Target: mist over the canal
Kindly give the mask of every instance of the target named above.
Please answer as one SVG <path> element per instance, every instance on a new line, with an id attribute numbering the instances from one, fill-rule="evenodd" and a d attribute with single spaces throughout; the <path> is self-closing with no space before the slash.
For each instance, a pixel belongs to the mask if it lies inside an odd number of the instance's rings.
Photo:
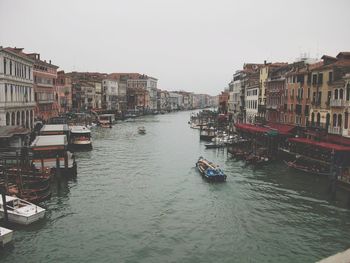
<path id="1" fill-rule="evenodd" d="M 24 229 L 16 228 L 14 247 L 0 253 L 1 262 L 312 262 L 347 248 L 350 228 L 349 218 L 350 212 L 337 202 L 328 202 L 327 179 L 293 172 L 281 164 L 273 164 L 257 170 L 244 166 L 242 162 L 233 160 L 224 150 L 205 150 L 204 144 L 199 141 L 198 130 L 190 129 L 187 123 L 191 112 L 181 112 L 164 115 L 149 116 L 116 124 L 111 130 L 98 128 L 93 131 L 93 151 L 77 153 L 78 171 L 77 181 L 62 182 L 54 191 L 53 198 L 42 205 L 49 211 L 43 222 Z M 220 165 L 227 175 L 227 183 L 213 184 L 204 181 L 195 168 L 195 163 L 200 155 Z M 136 132 L 139 125 L 144 125 L 148 133 L 142 136 Z"/>

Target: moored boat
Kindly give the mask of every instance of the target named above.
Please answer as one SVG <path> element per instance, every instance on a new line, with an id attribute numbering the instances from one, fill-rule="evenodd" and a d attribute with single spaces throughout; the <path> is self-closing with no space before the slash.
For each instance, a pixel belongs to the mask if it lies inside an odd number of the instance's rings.
<path id="1" fill-rule="evenodd" d="M 13 231 L 9 229 L 1 227 L 0 228 L 0 245 L 3 247 L 7 244 L 11 242 L 12 240 L 13 235 Z"/>
<path id="2" fill-rule="evenodd" d="M 321 169 L 320 166 L 312 165 L 306 165 L 298 163 L 296 159 L 295 161 L 284 161 L 285 164 L 290 168 L 307 173 L 324 176 L 330 176 L 330 171 L 328 170 Z"/>
<path id="3" fill-rule="evenodd" d="M 74 155 L 69 151 L 67 150 L 68 146 L 67 139 L 65 135 L 49 135 L 47 136 L 37 136 L 31 145 L 31 149 L 33 154 L 33 165 L 36 170 L 42 171 L 48 169 L 56 170 L 58 166 L 59 169 L 67 175 L 76 175 L 77 168 Z M 58 159 L 58 165 L 56 164 Z"/>
<path id="4" fill-rule="evenodd" d="M 202 157 L 200 157 L 197 162 L 196 165 L 202 176 L 209 181 L 226 181 L 227 176 L 224 173 L 218 166 L 205 159 Z"/>
<path id="5" fill-rule="evenodd" d="M 45 209 L 26 201 L 14 196 L 6 196 L 6 203 L 4 204 L 3 203 L 2 199 L 0 199 L 0 216 L 4 218 L 4 205 L 6 205 L 7 209 L 8 217 L 9 222 L 24 225 L 28 225 L 33 223 L 41 219 L 45 216 Z"/>
<path id="6" fill-rule="evenodd" d="M 78 125 L 80 126 L 70 126 L 70 133 L 71 131 L 70 140 L 70 146 L 74 148 L 82 148 L 91 149 L 92 147 L 91 132 L 92 131 L 85 126 Z"/>

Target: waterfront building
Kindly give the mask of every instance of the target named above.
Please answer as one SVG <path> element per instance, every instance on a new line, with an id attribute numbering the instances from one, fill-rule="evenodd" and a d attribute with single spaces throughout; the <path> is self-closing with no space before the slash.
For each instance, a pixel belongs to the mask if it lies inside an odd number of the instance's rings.
<path id="1" fill-rule="evenodd" d="M 350 137 L 349 132 L 350 92 L 350 52 L 341 52 L 336 56 L 336 60 L 331 59 L 330 63 L 325 63 L 325 65 L 318 69 L 322 72 L 329 72 L 325 74 L 328 79 L 327 83 L 328 87 L 328 92 L 329 98 L 328 102 L 330 113 L 329 111 L 329 115 L 326 115 L 326 121 L 330 119 L 330 121 L 325 123 L 328 123 L 327 129 L 328 133 L 332 134 L 341 135 L 346 137 Z"/>
<path id="2" fill-rule="evenodd" d="M 258 112 L 256 118 L 255 116 L 255 121 L 258 123 L 265 123 L 266 119 L 266 82 L 272 69 L 285 65 L 289 64 L 287 63 L 268 63 L 264 60 L 264 65 L 261 66 L 259 72 L 259 86 L 258 107 Z"/>
<path id="3" fill-rule="evenodd" d="M 169 105 L 170 110 L 177 110 L 181 109 L 182 105 L 183 97 L 182 95 L 175 92 L 169 92 Z"/>
<path id="4" fill-rule="evenodd" d="M 0 47 L 0 126 L 20 126 L 28 128 L 33 128 L 35 112 L 34 114 L 35 105 L 33 83 L 33 73 L 34 61 L 24 53 L 22 48 L 6 48 Z"/>
<path id="5" fill-rule="evenodd" d="M 150 109 L 150 99 L 148 90 L 145 89 L 140 87 L 136 88 L 137 87 L 129 87 L 131 88 L 127 88 L 127 109 L 130 110 L 136 110 L 140 111 L 144 113 L 148 112 Z"/>
<path id="6" fill-rule="evenodd" d="M 270 122 L 277 123 L 284 123 L 284 113 L 288 110 L 284 108 L 285 102 L 286 78 L 286 74 L 290 69 L 290 65 L 286 65 L 272 69 L 266 82 L 266 120 Z"/>
<path id="7" fill-rule="evenodd" d="M 112 111 L 118 110 L 118 104 L 117 100 L 118 96 L 118 81 L 111 78 L 107 78 L 102 81 L 103 96 L 102 101 L 102 108 L 108 110 L 114 110 Z"/>
<path id="8" fill-rule="evenodd" d="M 234 123 L 237 123 L 240 114 L 241 100 L 241 88 L 243 72 L 240 69 L 233 74 L 233 78 L 231 82 L 229 84 L 229 95 L 230 93 L 228 104 L 228 110 L 232 117 Z"/>
<path id="9" fill-rule="evenodd" d="M 139 88 L 146 89 L 149 97 L 148 110 L 153 111 L 157 110 L 157 79 L 153 77 L 145 75 L 138 74 L 129 75 L 132 77 L 128 79 L 127 80 L 127 88 L 134 88 L 138 89 Z"/>
<path id="10" fill-rule="evenodd" d="M 258 109 L 259 89 L 259 75 L 260 71 L 257 70 L 249 74 L 249 76 L 247 79 L 245 87 L 245 105 L 246 113 L 245 118 L 246 116 L 245 122 L 248 123 L 255 123 L 255 120 L 258 113 Z"/>
<path id="11" fill-rule="evenodd" d="M 52 64 L 51 61 L 41 60 L 40 54 L 36 53 L 31 53 L 26 55 L 31 58 L 34 62 L 33 72 L 34 82 L 34 94 L 36 105 L 35 109 L 35 113 L 36 117 L 42 120 L 46 121 L 50 118 L 58 116 L 58 109 L 56 101 L 54 95 L 56 89 L 57 73 L 58 66 Z"/>
<path id="12" fill-rule="evenodd" d="M 66 75 L 64 71 L 58 71 L 57 74 L 55 97 L 57 101 L 58 109 L 59 113 L 69 112 L 72 108 L 72 81 L 70 76 Z"/>
<path id="13" fill-rule="evenodd" d="M 221 113 L 225 113 L 225 115 L 228 111 L 228 107 L 229 95 L 230 97 L 229 91 L 226 90 L 222 92 L 221 93 L 219 96 L 219 112 Z"/>

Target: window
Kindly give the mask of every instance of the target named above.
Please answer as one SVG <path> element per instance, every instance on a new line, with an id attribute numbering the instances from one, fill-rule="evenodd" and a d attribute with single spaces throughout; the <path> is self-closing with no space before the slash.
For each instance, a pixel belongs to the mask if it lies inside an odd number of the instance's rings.
<path id="1" fill-rule="evenodd" d="M 338 89 L 335 89 L 334 94 L 334 99 L 338 99 Z"/>
<path id="2" fill-rule="evenodd" d="M 331 70 L 329 73 L 328 79 L 329 83 L 332 83 L 333 81 L 333 73 Z"/>
<path id="3" fill-rule="evenodd" d="M 12 75 L 12 61 L 10 59 L 9 67 L 10 65 L 10 69 L 9 72 L 10 70 L 10 75 Z"/>
<path id="4" fill-rule="evenodd" d="M 7 65 L 6 61 L 7 62 L 5 57 L 3 62 L 4 68 L 4 72 L 5 76 L 7 73 L 6 68 L 6 63 Z"/>
<path id="5" fill-rule="evenodd" d="M 350 99 L 350 83 L 347 84 L 346 95 L 346 100 L 349 101 Z"/>
<path id="6" fill-rule="evenodd" d="M 339 92 L 339 99 L 343 99 L 343 89 L 340 89 Z"/>
<path id="7" fill-rule="evenodd" d="M 310 88 L 308 88 L 307 91 L 307 97 L 309 100 L 310 96 Z"/>
<path id="8" fill-rule="evenodd" d="M 337 115 L 335 114 L 333 114 L 333 127 L 336 127 L 337 123 Z"/>
<path id="9" fill-rule="evenodd" d="M 342 115 L 340 114 L 338 114 L 338 127 L 340 127 L 341 129 L 342 125 Z"/>
<path id="10" fill-rule="evenodd" d="M 344 128 L 347 129 L 348 129 L 348 112 L 345 112 L 345 114 L 344 119 L 345 117 L 344 122 Z"/>
<path id="11" fill-rule="evenodd" d="M 317 75 L 315 74 L 313 75 L 312 76 L 312 84 L 315 84 L 313 85 L 317 84 Z"/>
<path id="12" fill-rule="evenodd" d="M 318 84 L 323 84 L 323 73 L 319 73 L 318 76 Z"/>

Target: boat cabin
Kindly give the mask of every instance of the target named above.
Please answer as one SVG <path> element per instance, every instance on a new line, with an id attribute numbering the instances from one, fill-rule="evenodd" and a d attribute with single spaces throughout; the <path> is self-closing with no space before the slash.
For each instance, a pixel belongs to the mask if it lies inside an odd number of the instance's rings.
<path id="1" fill-rule="evenodd" d="M 69 136 L 69 132 L 70 132 L 69 128 L 67 124 L 47 124 L 43 126 L 40 131 L 40 135 L 66 135 L 68 138 Z"/>
<path id="2" fill-rule="evenodd" d="M 113 114 L 101 114 L 103 115 L 99 115 L 99 119 L 100 123 L 102 121 L 109 122 L 107 123 L 111 124 L 115 123 L 115 115 Z"/>
<path id="3" fill-rule="evenodd" d="M 73 146 L 82 146 L 84 145 L 92 147 L 91 146 L 91 130 L 89 129 L 85 126 L 70 126 L 70 139 L 69 144 Z"/>
<path id="4" fill-rule="evenodd" d="M 71 153 L 67 151 L 68 143 L 66 135 L 47 135 L 45 136 L 37 136 L 33 142 L 30 147 L 33 154 L 33 164 L 36 169 L 40 170 L 44 168 L 56 168 L 57 164 L 56 165 L 57 158 L 59 158 L 60 168 L 72 168 L 76 165 L 73 157 Z"/>

